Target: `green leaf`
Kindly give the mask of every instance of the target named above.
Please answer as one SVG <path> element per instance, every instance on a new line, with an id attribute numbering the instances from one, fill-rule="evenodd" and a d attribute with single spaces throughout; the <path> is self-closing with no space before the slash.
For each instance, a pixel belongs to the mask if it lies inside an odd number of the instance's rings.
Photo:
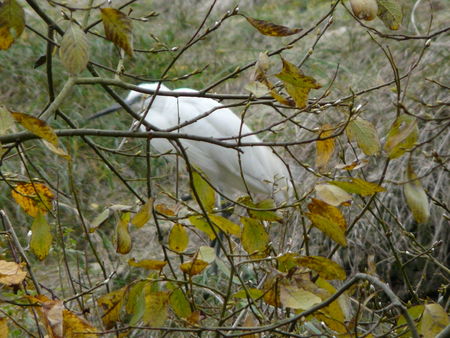
<path id="1" fill-rule="evenodd" d="M 392 30 L 398 30 L 402 24 L 403 16 L 402 8 L 401 4 L 399 0 L 377 0 L 378 8 L 378 15 L 385 25 L 387 27 Z"/>
<path id="2" fill-rule="evenodd" d="M 276 211 L 270 210 L 253 210 L 256 209 L 275 209 L 276 205 L 273 199 L 266 199 L 261 201 L 257 203 L 254 203 L 249 196 L 238 198 L 238 202 L 245 205 L 249 207 L 247 210 L 248 214 L 253 218 L 261 220 L 270 221 L 281 221 L 282 217 L 279 216 Z"/>
<path id="3" fill-rule="evenodd" d="M 364 180 L 357 178 L 351 178 L 351 181 L 331 181 L 327 183 L 337 186 L 341 188 L 349 193 L 353 193 L 358 194 L 362 196 L 367 196 L 372 195 L 378 192 L 386 191 L 386 189 L 374 183 L 368 182 Z"/>
<path id="4" fill-rule="evenodd" d="M 16 39 L 20 37 L 25 27 L 25 14 L 23 8 L 14 0 L 5 0 L 0 6 L 0 50 L 5 50 L 9 49 L 12 44 Z"/>
<path id="5" fill-rule="evenodd" d="M 200 246 L 198 250 L 198 253 L 197 258 L 206 262 L 210 264 L 211 263 L 216 259 L 215 249 L 211 247 L 207 246 Z"/>
<path id="6" fill-rule="evenodd" d="M 132 316 L 129 322 L 130 325 L 136 325 L 141 319 L 143 315 L 145 310 L 144 286 L 149 282 L 145 281 L 140 281 L 128 287 L 126 298 L 126 312 Z"/>
<path id="7" fill-rule="evenodd" d="M 419 223 L 425 223 L 428 221 L 430 214 L 429 203 L 428 198 L 419 179 L 417 177 L 413 169 L 411 164 L 409 163 L 407 168 L 406 175 L 408 181 L 403 187 L 405 198 L 408 206 L 413 215 L 414 219 Z"/>
<path id="8" fill-rule="evenodd" d="M 101 16 L 104 26 L 105 34 L 107 39 L 111 41 L 118 47 L 123 49 L 129 56 L 133 56 L 133 47 L 132 26 L 132 22 L 130 18 L 125 14 L 116 9 L 112 8 L 101 8 Z"/>
<path id="9" fill-rule="evenodd" d="M 412 149 L 415 145 L 418 138 L 419 132 L 416 119 L 413 117 L 406 115 L 400 115 L 396 120 L 388 133 L 386 142 L 384 148 L 390 159 L 394 159 L 400 157 L 406 152 Z"/>
<path id="10" fill-rule="evenodd" d="M 89 46 L 86 34 L 77 24 L 71 22 L 69 26 L 64 35 L 60 45 L 59 53 L 61 61 L 64 67 L 69 73 L 73 75 L 77 75 L 83 71 L 86 67 L 89 60 Z"/>
<path id="11" fill-rule="evenodd" d="M 31 251 L 32 251 L 40 261 L 46 258 L 49 253 L 51 247 L 52 239 L 52 235 L 50 230 L 50 226 L 47 221 L 45 217 L 42 213 L 38 213 L 38 214 L 34 219 L 32 225 L 32 234 L 30 244 Z"/>
<path id="12" fill-rule="evenodd" d="M 293 64 L 282 58 L 283 67 L 280 73 L 274 75 L 281 80 L 285 86 L 286 90 L 295 102 L 298 108 L 303 108 L 307 106 L 307 102 L 309 93 L 311 89 L 318 89 L 322 87 L 314 78 L 304 75 L 302 71 Z"/>
<path id="13" fill-rule="evenodd" d="M 259 289 L 253 288 L 249 288 L 247 289 L 249 296 L 253 299 L 257 299 L 261 298 L 264 294 L 264 291 Z M 241 290 L 235 293 L 232 297 L 242 299 L 247 299 L 247 294 L 245 290 L 243 289 L 241 289 Z"/>
<path id="14" fill-rule="evenodd" d="M 359 147 L 365 154 L 369 156 L 378 154 L 380 152 L 381 146 L 376 129 L 370 122 L 357 117 L 349 123 L 346 129 L 347 136 L 350 141 L 356 141 Z"/>
<path id="15" fill-rule="evenodd" d="M 198 229 L 207 234 L 210 239 L 210 240 L 214 240 L 216 237 L 210 225 L 206 219 L 202 216 L 190 216 L 188 219 L 193 226 Z"/>
<path id="16" fill-rule="evenodd" d="M 253 257 L 262 258 L 268 256 L 268 250 L 270 238 L 261 221 L 246 217 L 241 217 L 240 219 L 243 225 L 241 240 L 242 245 L 245 251 Z"/>
<path id="17" fill-rule="evenodd" d="M 169 303 L 170 307 L 175 314 L 179 317 L 184 319 L 189 317 L 192 313 L 191 307 L 189 302 L 188 300 L 182 291 L 181 288 L 174 288 L 170 294 L 169 301 Z M 175 286 L 170 285 L 169 288 L 173 288 Z"/>
<path id="18" fill-rule="evenodd" d="M 296 28 L 292 29 L 285 26 L 274 24 L 270 22 L 264 20 L 260 20 L 245 16 L 248 22 L 254 27 L 262 34 L 268 36 L 277 37 L 281 37 L 293 35 L 298 33 L 303 30 Z"/>
<path id="19" fill-rule="evenodd" d="M 188 245 L 189 241 L 189 237 L 187 232 L 183 225 L 182 225 L 178 223 L 174 224 L 171 230 L 169 235 L 168 244 L 170 249 L 176 252 L 181 252 L 185 251 Z"/>
<path id="20" fill-rule="evenodd" d="M 202 176 L 198 172 L 194 171 L 192 174 L 193 178 L 193 184 L 196 191 L 199 197 L 200 201 L 197 203 L 201 203 L 206 210 L 206 211 L 211 212 L 215 205 L 215 193 L 214 189 L 210 186 L 208 182 L 202 178 Z"/>

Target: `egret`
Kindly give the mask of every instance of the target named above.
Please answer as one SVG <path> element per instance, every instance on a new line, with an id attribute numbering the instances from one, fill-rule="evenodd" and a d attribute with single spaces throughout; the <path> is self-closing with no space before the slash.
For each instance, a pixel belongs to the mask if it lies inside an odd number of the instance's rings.
<path id="1" fill-rule="evenodd" d="M 242 120 L 229 109 L 213 99 L 207 98 L 182 96 L 178 97 L 157 95 L 146 115 L 145 120 L 162 131 L 167 130 L 191 135 L 221 139 L 227 138 L 229 143 L 236 144 L 236 149 L 223 147 L 219 145 L 201 141 L 185 139 L 180 140 L 190 163 L 201 170 L 211 183 L 228 198 L 238 195 L 251 194 L 255 196 L 274 197 L 277 202 L 285 202 L 292 191 L 287 167 L 269 146 L 237 146 L 238 141 L 256 144 L 262 142 Z M 131 91 L 124 101 L 137 113 L 142 114 L 146 112 L 152 96 L 135 91 Z M 152 140 L 152 146 L 160 153 L 174 152 L 175 148 L 169 140 L 160 138 Z M 172 91 L 161 83 L 159 90 L 165 92 L 190 92 L 197 93 L 197 91 L 189 88 L 180 88 Z M 120 109 L 117 105 L 98 113 L 91 118 L 98 117 Z M 143 83 L 138 86 L 143 89 L 156 90 L 158 86 L 156 83 Z"/>

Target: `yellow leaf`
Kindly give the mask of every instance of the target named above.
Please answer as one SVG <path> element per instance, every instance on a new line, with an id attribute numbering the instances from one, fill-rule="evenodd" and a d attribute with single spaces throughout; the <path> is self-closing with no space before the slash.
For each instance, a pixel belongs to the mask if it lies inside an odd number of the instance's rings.
<path id="1" fill-rule="evenodd" d="M 229 220 L 224 217 L 216 215 L 211 214 L 209 215 L 208 215 L 211 221 L 219 228 L 224 232 L 227 234 L 237 236 L 235 237 L 240 237 L 241 231 L 241 227 L 238 225 Z"/>
<path id="2" fill-rule="evenodd" d="M 125 14 L 116 9 L 112 8 L 101 8 L 101 16 L 104 26 L 106 38 L 114 43 L 118 47 L 123 49 L 129 56 L 133 56 L 133 46 L 132 27 L 132 23 L 129 17 Z"/>
<path id="3" fill-rule="evenodd" d="M 62 39 L 60 46 L 59 53 L 61 60 L 64 67 L 69 73 L 73 75 L 77 75 L 83 71 L 86 67 L 89 60 L 89 46 L 86 34 L 77 24 L 71 22 Z"/>
<path id="4" fill-rule="evenodd" d="M 8 322 L 7 318 L 3 317 L 0 317 L 0 338 L 8 338 L 9 334 Z"/>
<path id="5" fill-rule="evenodd" d="M 284 282 L 279 283 L 280 293 L 280 300 L 282 305 L 289 308 L 306 310 L 317 304 L 321 302 L 321 298 L 317 296 L 311 292 L 297 286 L 297 285 Z"/>
<path id="6" fill-rule="evenodd" d="M 100 336 L 95 333 L 99 331 L 83 318 L 78 316 L 72 312 L 65 309 L 63 312 L 63 328 L 64 332 L 63 337 L 66 338 L 97 338 Z M 83 332 L 82 334 L 79 332 Z"/>
<path id="7" fill-rule="evenodd" d="M 276 258 L 278 264 L 277 269 L 282 272 L 287 272 L 291 270 L 293 268 L 298 266 L 297 262 L 297 258 L 300 256 L 296 253 L 286 253 Z"/>
<path id="8" fill-rule="evenodd" d="M 343 294 L 338 299 L 334 301 L 329 305 L 323 308 L 316 313 L 312 314 L 315 318 L 326 323 L 328 327 L 337 332 L 342 333 L 349 333 L 345 324 L 345 317 L 344 312 L 342 309 L 341 304 L 345 304 L 346 299 L 347 295 Z M 322 278 L 318 278 L 315 284 L 323 290 L 319 295 L 322 301 L 327 299 L 336 293 L 336 289 L 329 283 Z"/>
<path id="9" fill-rule="evenodd" d="M 350 141 L 356 141 L 359 147 L 365 154 L 369 156 L 378 154 L 380 152 L 381 146 L 377 131 L 373 125 L 368 121 L 362 119 L 357 117 L 349 123 L 346 129 L 346 134 Z"/>
<path id="10" fill-rule="evenodd" d="M 165 261 L 153 260 L 147 259 L 136 261 L 135 258 L 131 258 L 127 263 L 131 266 L 143 268 L 149 270 L 160 270 L 168 263 Z"/>
<path id="11" fill-rule="evenodd" d="M 396 120 L 391 127 L 390 131 L 388 133 L 386 142 L 384 146 L 384 149 L 390 159 L 394 159 L 400 157 L 406 152 L 412 149 L 415 145 L 418 138 L 419 132 L 416 119 L 408 115 L 400 115 Z"/>
<path id="12" fill-rule="evenodd" d="M 306 267 L 317 272 L 321 277 L 327 280 L 331 280 L 336 279 L 343 280 L 346 278 L 346 274 L 343 268 L 338 264 L 331 260 L 324 257 L 318 256 L 301 256 L 296 259 L 297 263 L 301 266 Z"/>
<path id="13" fill-rule="evenodd" d="M 421 334 L 425 337 L 434 337 L 444 329 L 449 323 L 449 317 L 447 313 L 444 308 L 440 305 L 436 303 L 432 303 L 427 305 L 426 303 L 421 322 Z"/>
<path id="14" fill-rule="evenodd" d="M 293 64 L 282 58 L 283 67 L 280 73 L 274 75 L 278 78 L 284 83 L 286 90 L 295 102 L 295 103 L 298 108 L 303 108 L 307 106 L 308 96 L 311 89 L 318 89 L 322 87 L 314 78 L 304 75 L 302 71 Z"/>
<path id="15" fill-rule="evenodd" d="M 327 170 L 328 164 L 334 152 L 335 144 L 334 138 L 328 138 L 328 139 L 316 141 L 316 166 L 319 171 L 323 172 Z M 332 125 L 326 124 L 321 127 L 319 134 L 319 138 L 324 138 L 328 137 L 332 135 L 334 130 Z"/>
<path id="16" fill-rule="evenodd" d="M 303 30 L 296 28 L 292 29 L 285 26 L 274 24 L 270 22 L 264 20 L 260 20 L 245 16 L 248 22 L 260 32 L 264 35 L 276 37 L 281 37 L 293 35 L 298 33 Z"/>
<path id="17" fill-rule="evenodd" d="M 403 18 L 403 14 L 401 2 L 397 0 L 377 0 L 379 10 L 378 11 L 378 16 L 389 29 L 394 30 L 398 30 L 402 24 Z"/>
<path id="18" fill-rule="evenodd" d="M 126 212 L 121 215 L 120 219 L 116 228 L 117 244 L 116 248 L 116 252 L 122 254 L 126 254 L 130 252 L 132 248 L 132 240 L 129 231 L 130 212 Z"/>
<path id="19" fill-rule="evenodd" d="M 42 140 L 45 146 L 51 151 L 57 155 L 67 160 L 70 160 L 71 158 L 65 150 L 60 146 L 56 146 L 49 142 L 45 140 Z"/>
<path id="20" fill-rule="evenodd" d="M 206 219 L 202 216 L 190 216 L 188 219 L 193 226 L 198 229 L 205 233 L 211 239 L 209 240 L 214 240 L 216 237 L 214 233 Z"/>
<path id="21" fill-rule="evenodd" d="M 132 224 L 138 228 L 142 227 L 144 225 L 151 219 L 152 215 L 153 202 L 154 200 L 153 198 L 149 198 L 147 201 L 134 216 L 131 221 L 131 225 Z"/>
<path id="22" fill-rule="evenodd" d="M 106 329 L 111 329 L 115 323 L 119 321 L 120 311 L 124 299 L 124 295 L 127 288 L 125 285 L 125 287 L 111 292 L 98 298 L 97 302 L 99 306 L 103 309 L 102 321 Z"/>
<path id="23" fill-rule="evenodd" d="M 362 196 L 367 196 L 372 195 L 378 192 L 386 191 L 386 189 L 374 183 L 368 182 L 364 180 L 357 178 L 351 178 L 351 181 L 332 181 L 328 182 L 328 183 L 339 187 L 349 193 L 353 193 L 358 194 Z"/>
<path id="24" fill-rule="evenodd" d="M 35 217 L 39 214 L 46 214 L 52 206 L 52 201 L 54 197 L 53 193 L 49 189 L 48 187 L 41 183 L 33 182 L 35 183 L 21 183 L 17 184 L 11 192 L 12 196 L 18 205 L 21 206 L 24 211 L 31 216 Z"/>
<path id="25" fill-rule="evenodd" d="M 58 139 L 56 134 L 52 128 L 44 121 L 42 120 L 27 114 L 16 112 L 11 112 L 11 114 L 15 120 L 32 133 L 54 145 L 56 148 L 58 145 Z"/>
<path id="26" fill-rule="evenodd" d="M 328 184 L 319 184 L 315 186 L 315 188 L 317 197 L 321 200 L 331 205 L 335 206 L 339 206 L 343 204 L 347 204 L 351 201 L 352 197 L 347 192 L 340 188 L 334 185 Z"/>
<path id="27" fill-rule="evenodd" d="M 25 16 L 23 8 L 14 0 L 5 0 L 0 6 L 0 50 L 6 50 L 10 48 L 15 39 L 19 38 L 23 31 L 25 27 Z"/>
<path id="28" fill-rule="evenodd" d="M 176 252 L 181 252 L 185 251 L 188 245 L 189 241 L 189 237 L 187 232 L 183 225 L 176 223 L 172 228 L 169 235 L 168 244 L 170 249 Z"/>
<path id="29" fill-rule="evenodd" d="M 163 326 L 167 318 L 168 312 L 169 292 L 165 291 L 157 291 L 155 292 L 151 292 L 145 296 L 145 309 L 144 314 L 142 319 L 145 325 L 148 325 L 152 327 L 159 327 Z"/>
<path id="30" fill-rule="evenodd" d="M 351 171 L 352 170 L 356 170 L 361 168 L 367 165 L 369 161 L 365 159 L 361 159 L 363 160 L 356 160 L 349 164 L 339 164 L 335 166 L 336 169 L 343 170 Z"/>
<path id="31" fill-rule="evenodd" d="M 428 198 L 419 179 L 417 177 L 412 167 L 411 163 L 409 163 L 407 169 L 406 175 L 408 182 L 404 185 L 403 189 L 407 204 L 409 208 L 412 213 L 415 220 L 419 223 L 425 223 L 428 221 L 430 214 L 429 203 Z"/>
<path id="32" fill-rule="evenodd" d="M 241 240 L 242 245 L 245 251 L 250 255 L 255 258 L 262 258 L 268 256 L 268 251 L 270 238 L 261 221 L 250 218 L 245 217 L 241 217 L 241 221 L 243 225 Z"/>
<path id="33" fill-rule="evenodd" d="M 49 253 L 51 247 L 52 239 L 52 235 L 50 231 L 50 226 L 47 221 L 43 214 L 39 213 L 33 221 L 31 231 L 32 229 L 32 234 L 30 244 L 31 251 L 32 251 L 40 261 L 46 258 Z"/>
<path id="34" fill-rule="evenodd" d="M 208 182 L 202 178 L 202 176 L 197 172 L 195 170 L 192 174 L 193 178 L 193 185 L 199 197 L 200 201 L 196 202 L 201 203 L 205 210 L 209 212 L 212 211 L 215 205 L 215 193 L 214 189 L 210 186 Z"/>
<path id="35" fill-rule="evenodd" d="M 184 263 L 180 265 L 180 269 L 185 273 L 191 276 L 199 274 L 208 266 L 208 263 L 204 261 L 199 259 L 195 259 L 195 260 L 187 262 Z"/>
<path id="36" fill-rule="evenodd" d="M 345 236 L 346 226 L 346 222 L 344 217 L 339 209 L 320 200 L 312 199 L 312 203 L 308 204 L 308 208 L 311 212 L 305 214 L 311 221 L 313 225 L 323 232 L 329 237 L 335 241 L 343 246 L 347 246 L 347 242 Z"/>
<path id="37" fill-rule="evenodd" d="M 0 260 L 0 283 L 7 286 L 14 285 L 21 283 L 25 279 L 27 272 L 22 270 L 23 266 L 22 264 L 18 264 L 14 262 L 9 262 L 4 260 Z"/>

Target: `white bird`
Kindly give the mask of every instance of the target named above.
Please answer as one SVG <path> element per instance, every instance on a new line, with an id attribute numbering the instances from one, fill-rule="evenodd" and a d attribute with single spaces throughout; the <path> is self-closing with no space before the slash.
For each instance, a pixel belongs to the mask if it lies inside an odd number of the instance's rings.
<path id="1" fill-rule="evenodd" d="M 247 195 L 247 189 L 253 196 L 269 197 L 273 196 L 277 202 L 286 201 L 292 192 L 289 176 L 286 166 L 270 147 L 265 146 L 239 147 L 240 153 L 235 149 L 227 148 L 206 142 L 186 139 L 179 140 L 185 150 L 190 163 L 203 171 L 211 183 L 228 198 L 238 195 Z M 217 138 L 235 138 L 226 142 L 236 144 L 240 135 L 247 135 L 240 138 L 242 142 L 261 143 L 260 139 L 255 135 L 248 135 L 253 132 L 244 122 L 229 109 L 213 99 L 197 97 L 175 97 L 157 95 L 144 119 L 152 125 L 163 131 L 167 129 L 172 129 L 188 121 L 196 120 L 180 128 L 174 129 L 174 133 L 181 133 L 198 136 Z M 132 90 L 124 100 L 135 112 L 144 113 L 152 97 Z M 154 138 L 151 144 L 159 153 L 174 152 L 174 147 L 168 140 L 161 138 Z M 138 86 L 144 89 L 156 90 L 157 83 L 143 83 Z M 92 118 L 100 116 L 119 109 L 117 105 L 96 114 Z M 188 88 L 178 88 L 172 92 L 198 92 Z M 165 92 L 172 91 L 162 84 L 158 90 Z M 201 119 L 194 120 L 207 112 L 212 112 Z"/>

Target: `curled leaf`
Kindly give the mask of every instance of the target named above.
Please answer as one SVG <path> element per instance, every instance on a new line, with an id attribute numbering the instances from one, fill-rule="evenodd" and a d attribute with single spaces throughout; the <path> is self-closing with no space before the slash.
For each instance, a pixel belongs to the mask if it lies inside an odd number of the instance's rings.
<path id="1" fill-rule="evenodd" d="M 263 20 L 255 19 L 250 17 L 244 16 L 250 24 L 258 30 L 261 34 L 269 36 L 277 37 L 281 37 L 293 35 L 299 33 L 303 29 L 295 28 L 290 28 L 285 26 L 279 25 Z"/>
<path id="2" fill-rule="evenodd" d="M 58 139 L 56 134 L 52 128 L 44 121 L 30 115 L 18 112 L 11 112 L 11 114 L 16 121 L 31 132 L 41 138 L 47 141 L 55 146 L 58 146 Z"/>
<path id="3" fill-rule="evenodd" d="M 130 213 L 126 212 L 121 215 L 120 219 L 116 228 L 117 243 L 116 244 L 116 252 L 122 254 L 126 254 L 130 252 L 132 248 L 132 241 L 129 231 Z"/>

